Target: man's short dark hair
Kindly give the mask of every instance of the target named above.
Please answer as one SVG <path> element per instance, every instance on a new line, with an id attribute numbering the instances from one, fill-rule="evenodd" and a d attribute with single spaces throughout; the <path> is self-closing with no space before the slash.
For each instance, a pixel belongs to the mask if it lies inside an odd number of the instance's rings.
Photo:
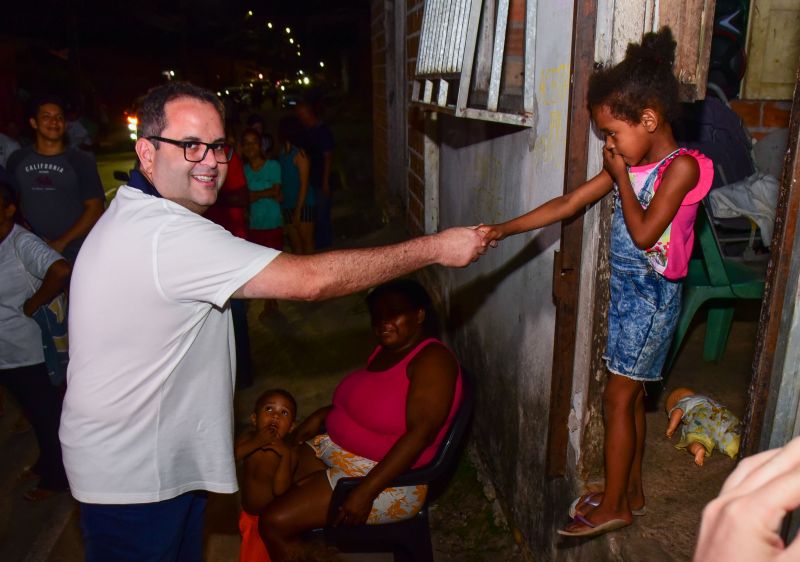
<path id="1" fill-rule="evenodd" d="M 50 104 L 57 105 L 62 111 L 66 111 L 66 107 L 64 101 L 60 96 L 50 93 L 39 95 L 32 99 L 28 107 L 28 111 L 29 117 L 36 118 L 40 109 L 43 105 Z"/>
<path id="2" fill-rule="evenodd" d="M 139 129 L 138 133 L 139 137 L 159 136 L 167 126 L 166 120 L 165 107 L 168 102 L 181 98 L 192 98 L 213 105 L 224 123 L 224 108 L 218 97 L 211 91 L 188 82 L 178 81 L 170 81 L 149 90 L 141 99 L 138 105 L 137 116 L 139 120 Z"/>

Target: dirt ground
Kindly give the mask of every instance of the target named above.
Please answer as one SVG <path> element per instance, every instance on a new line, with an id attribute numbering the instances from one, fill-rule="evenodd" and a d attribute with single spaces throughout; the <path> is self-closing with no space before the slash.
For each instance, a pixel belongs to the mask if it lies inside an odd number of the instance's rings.
<path id="1" fill-rule="evenodd" d="M 665 436 L 667 424 L 664 402 L 669 391 L 675 387 L 684 386 L 717 399 L 740 417 L 744 414 L 755 343 L 760 301 L 743 301 L 738 305 L 725 355 L 719 363 L 708 363 L 702 360 L 702 346 L 706 315 L 701 310 L 674 367 L 665 380 L 665 390 L 649 389 L 646 446 L 643 471 L 648 514 L 636 518 L 635 524 L 608 537 L 609 545 L 623 560 L 656 562 L 691 560 L 703 507 L 717 495 L 725 479 L 734 467 L 734 461 L 716 451 L 699 468 L 688 453 L 674 448 L 678 435 L 669 440 Z"/>
<path id="2" fill-rule="evenodd" d="M 239 428 L 246 424 L 255 397 L 267 387 L 284 386 L 298 398 L 301 417 L 328 402 L 337 383 L 349 370 L 361 365 L 373 346 L 362 294 L 320 303 L 280 303 L 287 321 L 263 325 L 257 319 L 261 303 L 252 303 L 249 313 L 256 384 L 236 395 L 236 417 Z M 648 514 L 637 518 L 634 525 L 603 538 L 617 559 L 649 562 L 690 560 L 703 506 L 714 497 L 735 463 L 726 457 L 715 453 L 702 468 L 665 438 L 666 416 L 662 405 L 667 393 L 650 388 L 647 445 L 644 470 Z M 82 561 L 82 549 L 75 505 L 67 496 L 48 506 L 29 506 L 22 502 L 12 475 L 36 454 L 32 435 L 8 436 L 8 430 L 16 415 L 12 402 L 5 417 L 1 418 L 3 450 L 10 455 L 3 464 L 2 544 L 1 550 L 16 560 Z M 494 516 L 493 506 L 486 498 L 469 455 L 464 455 L 450 485 L 431 508 L 431 526 L 437 562 L 513 562 L 525 560 L 510 530 Z M 718 365 L 702 361 L 704 316 L 701 312 L 666 383 L 667 389 L 685 385 L 716 398 L 741 416 L 744 410 L 760 303 L 753 301 L 739 305 L 724 358 Z M 210 562 L 236 560 L 239 540 L 237 525 L 239 502 L 237 495 L 215 495 L 210 499 L 207 520 L 206 560 Z M 355 228 L 344 245 L 359 246 L 393 242 L 403 237 L 403 229 L 397 224 L 375 229 L 380 221 L 357 209 L 363 220 L 361 234 Z M 391 555 L 364 554 L 343 557 L 350 562 L 390 562 Z"/>

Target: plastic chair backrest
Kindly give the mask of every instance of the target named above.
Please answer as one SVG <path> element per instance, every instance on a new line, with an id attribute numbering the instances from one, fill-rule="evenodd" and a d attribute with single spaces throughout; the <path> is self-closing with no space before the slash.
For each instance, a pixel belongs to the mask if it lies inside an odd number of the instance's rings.
<path id="1" fill-rule="evenodd" d="M 764 282 L 766 271 L 766 261 L 756 262 L 745 262 L 734 258 L 726 257 L 715 229 L 713 219 L 710 213 L 710 207 L 704 199 L 703 206 L 704 212 L 699 212 L 696 230 L 703 253 L 703 261 L 711 285 L 716 287 L 729 286 L 736 297 L 744 298 L 760 298 L 763 294 Z"/>
<path id="2" fill-rule="evenodd" d="M 703 260 L 711 285 L 716 286 L 725 286 L 731 284 L 724 263 L 722 250 L 714 230 L 712 218 L 710 216 L 707 203 L 704 201 L 701 205 L 702 209 L 698 214 L 698 220 L 696 224 L 696 231 L 701 247 L 703 255 Z"/>

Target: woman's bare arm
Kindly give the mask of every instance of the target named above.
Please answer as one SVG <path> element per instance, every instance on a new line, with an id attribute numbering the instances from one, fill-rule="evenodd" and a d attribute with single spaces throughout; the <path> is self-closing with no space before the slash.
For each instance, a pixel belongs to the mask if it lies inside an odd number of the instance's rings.
<path id="1" fill-rule="evenodd" d="M 23 304 L 23 313 L 28 316 L 32 316 L 40 307 L 49 303 L 64 289 L 71 273 L 71 268 L 68 262 L 62 258 L 51 264 L 46 272 L 41 285 L 37 291 Z"/>

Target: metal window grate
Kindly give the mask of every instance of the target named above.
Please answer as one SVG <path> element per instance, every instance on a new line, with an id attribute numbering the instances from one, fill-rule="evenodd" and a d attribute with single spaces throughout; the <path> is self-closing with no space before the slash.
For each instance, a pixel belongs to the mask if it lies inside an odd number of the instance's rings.
<path id="1" fill-rule="evenodd" d="M 415 76 L 412 83 L 412 102 L 427 109 L 445 112 L 458 116 L 528 126 L 533 126 L 536 0 L 512 0 L 524 5 L 525 20 L 522 29 L 509 30 L 509 16 L 510 0 L 425 0 Z M 523 55 L 508 53 L 509 31 L 523 34 Z M 520 72 L 513 73 L 508 70 L 515 63 Z M 512 80 L 511 74 L 521 74 L 521 80 L 518 75 Z"/>

